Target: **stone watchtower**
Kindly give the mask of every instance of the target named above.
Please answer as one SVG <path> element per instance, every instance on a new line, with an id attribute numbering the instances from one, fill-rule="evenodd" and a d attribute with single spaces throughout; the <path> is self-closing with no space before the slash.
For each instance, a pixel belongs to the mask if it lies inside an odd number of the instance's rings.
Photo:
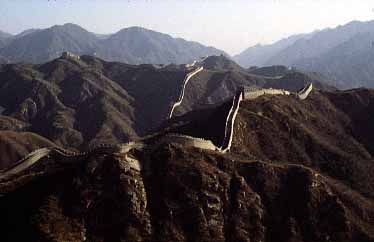
<path id="1" fill-rule="evenodd" d="M 63 52 L 61 57 L 64 59 L 73 60 L 80 60 L 80 56 L 78 55 L 76 55 L 70 52 L 64 51 L 66 52 Z"/>

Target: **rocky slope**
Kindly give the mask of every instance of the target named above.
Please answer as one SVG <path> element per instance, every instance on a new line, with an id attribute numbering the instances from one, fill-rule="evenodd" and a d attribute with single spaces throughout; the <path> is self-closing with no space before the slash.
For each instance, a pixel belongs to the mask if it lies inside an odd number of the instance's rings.
<path id="1" fill-rule="evenodd" d="M 261 158 L 305 165 L 313 168 L 342 181 L 369 197 L 374 196 L 372 185 L 374 181 L 371 175 L 374 171 L 373 147 L 374 149 L 373 137 L 370 126 L 372 119 L 371 114 L 374 102 L 374 92 L 365 89 L 346 92 L 338 92 L 326 93 L 315 92 L 302 102 L 295 99 L 283 97 L 261 98 L 252 102 L 248 101 L 242 103 L 235 129 L 236 134 L 233 145 L 233 152 L 251 154 Z M 351 102 L 355 108 L 349 109 L 345 106 Z"/>
<path id="2" fill-rule="evenodd" d="M 310 167 L 327 175 L 340 180 L 367 197 L 373 198 L 374 194 L 372 173 L 374 172 L 374 161 L 373 156 L 374 146 L 371 123 L 373 119 L 371 114 L 374 107 L 374 91 L 366 89 L 358 89 L 347 91 L 314 91 L 304 101 L 292 96 L 263 96 L 253 100 L 244 100 L 240 105 L 238 116 L 235 122 L 232 148 L 231 153 L 247 156 L 254 156 L 264 160 L 297 164 Z M 169 122 L 165 129 L 166 132 L 178 132 L 211 140 L 218 146 L 222 143 L 222 136 L 216 136 L 224 130 L 225 123 L 223 117 L 228 113 L 230 101 L 218 108 L 203 110 L 199 113 L 191 113 Z"/>
<path id="3" fill-rule="evenodd" d="M 374 241 L 374 208 L 373 201 L 340 182 L 305 166 L 269 161 L 208 151 L 171 144 L 158 145 L 152 141 L 147 149 L 130 151 L 130 155 L 142 164 L 141 172 L 128 167 L 124 154 L 103 154 L 92 152 L 89 156 L 73 161 L 68 161 L 52 155 L 39 162 L 32 168 L 5 181 L 0 181 L 0 211 L 2 216 L 0 229 L 3 241 L 178 241 L 264 241 L 268 242 L 283 241 L 337 241 Z"/>

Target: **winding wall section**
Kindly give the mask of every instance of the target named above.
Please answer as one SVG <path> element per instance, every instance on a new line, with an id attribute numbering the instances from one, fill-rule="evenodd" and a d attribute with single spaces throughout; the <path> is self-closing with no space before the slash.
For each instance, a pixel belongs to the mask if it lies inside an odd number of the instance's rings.
<path id="1" fill-rule="evenodd" d="M 297 94 L 300 100 L 302 100 L 306 99 L 312 90 L 313 88 L 313 84 L 311 83 L 305 87 Z"/>
<path id="2" fill-rule="evenodd" d="M 225 133 L 223 141 L 221 146 L 219 150 L 224 153 L 230 150 L 232 143 L 234 130 L 234 126 L 239 107 L 242 100 L 254 99 L 260 96 L 265 95 L 290 95 L 290 92 L 282 89 L 268 89 L 250 90 L 243 89 L 237 93 L 233 98 L 232 105 L 228 113 L 225 125 Z M 298 93 L 296 94 L 299 99 L 302 100 L 306 99 L 312 90 L 314 85 L 310 84 L 303 89 Z"/>
<path id="3" fill-rule="evenodd" d="M 75 153 L 59 148 L 43 148 L 35 150 L 27 155 L 12 166 L 4 170 L 0 171 L 0 181 L 4 181 L 17 174 L 29 168 L 46 157 L 55 156 L 61 156 L 64 163 L 75 162 L 79 160 L 84 159 L 91 155 L 103 154 L 111 154 L 116 153 L 125 154 L 125 160 L 127 165 L 134 170 L 140 171 L 141 165 L 137 160 L 127 156 L 128 152 L 133 149 L 143 149 L 143 143 L 139 142 L 130 142 L 125 144 L 111 145 L 102 145 L 90 151 L 81 153 Z M 290 93 L 284 90 L 270 89 L 263 89 L 247 92 L 243 89 L 237 92 L 233 98 L 225 123 L 224 136 L 221 147 L 216 147 L 212 141 L 185 135 L 173 134 L 169 134 L 161 138 L 160 143 L 167 142 L 174 142 L 203 149 L 216 150 L 224 153 L 230 150 L 232 143 L 234 132 L 234 125 L 241 101 L 247 99 L 253 99 L 265 94 L 278 95 L 289 95 Z M 179 106 L 182 102 L 186 85 L 191 78 L 199 72 L 203 70 L 203 66 L 186 75 L 180 97 L 176 103 L 174 104 L 169 116 L 171 119 L 175 107 Z M 314 85 L 310 84 L 296 94 L 300 100 L 306 99 L 312 90 Z"/>
<path id="4" fill-rule="evenodd" d="M 183 82 L 183 84 L 180 95 L 178 99 L 173 105 L 169 114 L 169 120 L 172 117 L 174 110 L 177 107 L 182 103 L 184 96 L 186 86 L 188 82 L 192 77 L 198 73 L 203 70 L 203 67 L 200 67 L 187 74 Z"/>
<path id="5" fill-rule="evenodd" d="M 31 167 L 46 157 L 61 157 L 64 163 L 69 163 L 76 162 L 83 159 L 87 158 L 91 155 L 104 154 L 109 154 L 116 153 L 125 154 L 129 152 L 130 150 L 135 148 L 140 149 L 144 148 L 142 143 L 129 142 L 125 144 L 111 145 L 102 145 L 90 151 L 86 152 L 79 153 L 71 152 L 61 148 L 44 148 L 38 149 L 30 153 L 10 167 L 4 170 L 0 171 L 0 181 L 9 179 L 11 177 Z M 130 168 L 140 171 L 140 164 L 134 159 L 127 159 L 128 164 Z"/>
<path id="6" fill-rule="evenodd" d="M 220 151 L 224 153 L 228 151 L 231 147 L 233 137 L 234 125 L 237 114 L 239 109 L 240 103 L 242 101 L 243 97 L 243 93 L 241 92 L 237 92 L 235 96 L 233 98 L 232 105 L 229 111 L 226 119 L 225 128 L 224 132 L 225 132 L 221 147 L 220 146 Z"/>
<path id="7" fill-rule="evenodd" d="M 213 150 L 219 150 L 219 148 L 215 146 L 211 140 L 207 140 L 205 139 L 194 137 L 186 135 L 177 134 L 171 133 L 173 134 L 168 134 L 160 139 L 159 144 L 166 143 L 177 143 L 186 146 L 190 146 L 202 149 Z"/>

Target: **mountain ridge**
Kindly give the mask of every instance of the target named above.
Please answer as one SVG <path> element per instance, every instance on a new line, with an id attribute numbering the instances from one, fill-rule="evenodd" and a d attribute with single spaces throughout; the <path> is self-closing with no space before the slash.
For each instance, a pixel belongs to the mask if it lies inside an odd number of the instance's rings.
<path id="1" fill-rule="evenodd" d="M 249 67 L 247 63 L 253 61 L 252 65 L 268 66 L 279 65 L 294 67 L 307 72 L 317 72 L 327 77 L 328 84 L 345 89 L 361 87 L 374 87 L 374 82 L 371 77 L 374 73 L 372 66 L 372 52 L 373 46 L 374 21 L 352 21 L 346 24 L 337 26 L 336 28 L 328 28 L 320 31 L 316 31 L 306 35 L 300 35 L 291 44 L 280 46 L 281 40 L 271 45 L 267 45 L 263 47 L 256 47 L 250 48 L 238 55 L 234 57 L 243 67 Z M 270 48 L 270 54 L 265 51 Z"/>
<path id="2" fill-rule="evenodd" d="M 49 28 L 43 29 L 27 30 L 3 43 L 0 47 L 0 55 L 13 62 L 43 63 L 56 58 L 64 51 L 69 51 L 79 55 L 89 54 L 97 56 L 109 61 L 118 61 L 133 64 L 168 64 L 173 63 L 177 64 L 188 63 L 203 56 L 217 54 L 222 54 L 229 56 L 224 51 L 192 41 L 188 41 L 181 38 L 175 38 L 169 35 L 139 27 L 134 27 L 124 28 L 113 34 L 102 36 L 96 34 L 88 31 L 80 26 L 72 23 L 68 23 L 63 25 L 55 25 Z"/>

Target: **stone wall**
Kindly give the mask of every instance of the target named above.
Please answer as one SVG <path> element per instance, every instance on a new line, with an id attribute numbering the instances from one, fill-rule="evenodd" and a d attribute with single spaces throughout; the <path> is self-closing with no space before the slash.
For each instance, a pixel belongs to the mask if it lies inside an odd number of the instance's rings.
<path id="1" fill-rule="evenodd" d="M 288 95 L 292 94 L 289 91 L 281 89 L 267 89 L 247 88 L 243 87 L 233 98 L 232 105 L 228 113 L 225 125 L 225 133 L 223 141 L 221 147 L 218 149 L 222 152 L 226 152 L 230 150 L 233 138 L 234 132 L 234 126 L 237 114 L 239 109 L 240 103 L 243 100 L 247 100 L 254 99 L 260 96 L 265 95 Z M 313 87 L 311 83 L 296 95 L 303 101 L 309 94 L 312 90 Z"/>
<path id="2" fill-rule="evenodd" d="M 250 99 L 254 99 L 260 97 L 258 96 L 267 95 L 290 95 L 290 92 L 286 90 L 280 89 L 264 89 L 252 90 L 248 90 L 243 88 L 243 99 L 245 100 Z"/>
<path id="3" fill-rule="evenodd" d="M 313 89 L 313 84 L 311 83 L 308 85 L 297 94 L 299 98 L 299 99 L 303 100 L 307 98 L 310 93 Z"/>
<path id="4" fill-rule="evenodd" d="M 128 153 L 132 149 L 143 149 L 143 144 L 139 142 L 129 142 L 124 144 L 112 145 L 101 145 L 87 152 L 72 152 L 59 147 L 47 148 L 42 148 L 35 150 L 16 162 L 11 166 L 1 171 L 0 172 L 0 180 L 5 180 L 27 169 L 43 159 L 43 158 L 52 156 L 61 162 L 68 163 L 76 162 L 81 159 L 83 159 L 94 154 L 110 154 L 114 153 L 119 154 L 124 154 Z M 129 167 L 136 170 L 140 170 L 141 166 L 136 160 L 130 157 L 126 156 L 124 161 L 128 163 Z"/>
<path id="5" fill-rule="evenodd" d="M 231 147 L 233 137 L 234 125 L 237 114 L 239 109 L 240 103 L 242 101 L 243 97 L 244 96 L 242 91 L 239 91 L 233 98 L 232 105 L 228 113 L 228 114 L 225 125 L 225 131 L 224 138 L 221 145 L 220 150 L 222 152 L 227 152 Z"/>
<path id="6" fill-rule="evenodd" d="M 176 107 L 180 105 L 181 105 L 182 101 L 184 97 L 185 89 L 188 82 L 192 77 L 204 69 L 202 68 L 204 67 L 200 67 L 187 74 L 183 82 L 183 84 L 180 95 L 178 99 L 173 105 L 169 114 L 169 118 L 171 118 Z"/>

